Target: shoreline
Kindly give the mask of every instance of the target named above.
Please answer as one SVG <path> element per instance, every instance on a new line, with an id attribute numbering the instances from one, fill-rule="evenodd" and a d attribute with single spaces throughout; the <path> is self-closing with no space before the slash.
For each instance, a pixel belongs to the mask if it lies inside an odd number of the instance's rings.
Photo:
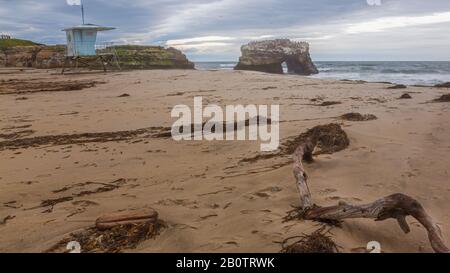
<path id="1" fill-rule="evenodd" d="M 416 85 L 429 86 L 450 82 L 450 62 L 446 61 L 411 61 L 407 62 L 403 61 L 316 61 L 315 63 L 319 70 L 319 74 L 308 77 L 322 79 L 343 80 L 348 79 L 357 81 L 361 80 L 374 83 L 381 82 L 389 82 L 393 84 L 402 84 L 410 86 Z M 232 70 L 238 62 L 194 62 L 199 70 Z M 284 65 L 284 71 L 287 75 L 287 67 Z"/>

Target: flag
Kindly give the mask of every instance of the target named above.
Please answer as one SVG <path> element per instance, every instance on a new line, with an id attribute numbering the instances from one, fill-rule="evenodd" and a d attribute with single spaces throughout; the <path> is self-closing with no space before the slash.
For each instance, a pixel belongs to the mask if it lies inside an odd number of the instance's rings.
<path id="1" fill-rule="evenodd" d="M 81 5 L 81 0 L 66 0 L 67 4 L 72 6 L 75 5 Z"/>

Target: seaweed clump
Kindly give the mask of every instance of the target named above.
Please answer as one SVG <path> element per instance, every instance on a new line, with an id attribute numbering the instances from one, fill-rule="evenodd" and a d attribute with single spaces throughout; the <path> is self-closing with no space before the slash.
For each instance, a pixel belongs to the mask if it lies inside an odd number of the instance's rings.
<path id="1" fill-rule="evenodd" d="M 445 94 L 440 97 L 432 101 L 437 102 L 450 102 L 450 94 Z"/>
<path id="2" fill-rule="evenodd" d="M 341 119 L 348 121 L 366 121 L 375 120 L 378 118 L 374 115 L 370 114 L 365 114 L 363 115 L 359 113 L 348 113 L 341 116 Z"/>
<path id="3" fill-rule="evenodd" d="M 308 131 L 291 140 L 286 141 L 283 145 L 282 150 L 283 154 L 292 154 L 295 150 L 300 144 L 305 142 L 308 138 L 312 139 L 318 143 L 316 147 L 320 149 L 314 154 L 332 154 L 341 151 L 345 149 L 350 145 L 350 141 L 346 133 L 339 124 L 330 123 L 332 124 L 320 125 L 308 130 Z"/>
<path id="4" fill-rule="evenodd" d="M 112 225 L 106 229 L 104 224 L 101 229 L 98 224 L 94 227 L 88 228 L 82 231 L 70 234 L 68 237 L 63 239 L 46 251 L 48 253 L 62 253 L 71 251 L 67 247 L 68 243 L 73 241 L 78 242 L 81 248 L 80 251 L 84 253 L 119 253 L 124 251 L 124 250 L 136 248 L 142 242 L 153 238 L 160 234 L 161 230 L 166 227 L 166 224 L 155 217 L 150 219 L 147 221 L 142 221 L 142 219 L 136 219 L 127 221 L 121 225 L 119 220 L 117 225 Z"/>
<path id="5" fill-rule="evenodd" d="M 398 84 L 398 85 L 391 86 L 386 89 L 406 89 L 407 87 L 407 86 L 402 84 Z"/>
<path id="6" fill-rule="evenodd" d="M 286 239 L 282 242 L 282 248 L 281 253 L 340 253 L 337 244 L 333 241 L 329 235 L 328 236 L 329 231 L 324 231 L 324 226 L 309 235 L 304 234 L 300 236 L 291 237 Z M 290 241 L 294 239 L 298 240 L 288 245 L 289 240 Z"/>
<path id="7" fill-rule="evenodd" d="M 405 93 L 401 95 L 399 99 L 412 99 L 411 95 L 407 93 Z"/>
<path id="8" fill-rule="evenodd" d="M 350 145 L 350 141 L 346 133 L 339 124 L 331 123 L 332 124 L 320 125 L 312 128 L 296 137 L 288 139 L 281 144 L 278 152 L 266 154 L 259 154 L 253 157 L 240 160 L 240 163 L 253 163 L 257 161 L 269 159 L 279 156 L 284 156 L 293 154 L 296 149 L 300 144 L 305 142 L 309 138 L 317 142 L 317 146 L 318 150 L 313 155 L 328 154 L 332 154 L 344 150 Z"/>

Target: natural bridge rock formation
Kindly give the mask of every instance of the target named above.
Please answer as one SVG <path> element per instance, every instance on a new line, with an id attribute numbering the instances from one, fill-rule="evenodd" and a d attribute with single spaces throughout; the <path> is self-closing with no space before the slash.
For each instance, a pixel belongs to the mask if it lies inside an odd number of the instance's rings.
<path id="1" fill-rule="evenodd" d="M 288 73 L 303 75 L 308 75 L 317 74 L 318 71 L 311 59 L 309 52 L 309 44 L 305 42 L 295 42 L 288 39 L 278 39 L 272 40 L 251 42 L 248 44 L 241 47 L 242 56 L 240 58 L 235 70 L 250 70 L 257 71 L 280 74 L 283 74 L 282 62 L 286 62 L 288 69 Z"/>

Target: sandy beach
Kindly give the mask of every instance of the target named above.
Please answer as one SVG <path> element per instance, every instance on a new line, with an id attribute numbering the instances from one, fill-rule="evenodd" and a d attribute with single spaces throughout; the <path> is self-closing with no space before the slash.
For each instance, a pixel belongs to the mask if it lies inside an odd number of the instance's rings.
<path id="1" fill-rule="evenodd" d="M 0 73 L 0 209 L 0 252 L 42 252 L 72 232 L 92 226 L 96 218 L 105 213 L 131 209 L 154 208 L 168 225 L 159 236 L 143 242 L 129 252 L 277 252 L 281 250 L 280 242 L 291 236 L 311 233 L 318 228 L 318 223 L 307 221 L 282 221 L 286 214 L 298 201 L 290 154 L 280 153 L 267 159 L 249 160 L 262 154 L 258 141 L 175 141 L 166 134 L 175 120 L 169 114 L 176 104 L 193 105 L 195 96 L 203 96 L 203 104 L 270 104 L 280 104 L 280 138 L 282 143 L 317 125 L 333 123 L 341 124 L 350 139 L 350 146 L 345 150 L 329 155 L 318 155 L 314 163 L 306 165 L 315 202 L 322 205 L 333 205 L 340 201 L 359 204 L 371 202 L 386 195 L 400 192 L 416 198 L 440 225 L 445 240 L 449 243 L 450 237 L 450 103 L 431 103 L 431 101 L 448 92 L 448 88 L 417 87 L 409 86 L 405 89 L 388 89 L 393 84 L 315 79 L 293 75 L 279 75 L 242 71 L 150 70 L 59 75 L 56 70 L 1 68 Z M 341 228 L 332 227 L 332 236 L 343 252 L 361 252 L 371 240 L 380 242 L 384 252 L 432 252 L 425 230 L 416 220 L 407 217 L 412 232 L 405 235 L 394 220 L 379 222 L 364 219 L 346 220 Z M 339 116 L 351 112 L 376 115 L 376 120 L 356 122 L 341 120 Z M 405 92 L 411 95 L 412 99 L 398 99 Z M 329 101 L 341 103 L 326 106 Z M 58 200 L 53 205 L 45 200 Z"/>

